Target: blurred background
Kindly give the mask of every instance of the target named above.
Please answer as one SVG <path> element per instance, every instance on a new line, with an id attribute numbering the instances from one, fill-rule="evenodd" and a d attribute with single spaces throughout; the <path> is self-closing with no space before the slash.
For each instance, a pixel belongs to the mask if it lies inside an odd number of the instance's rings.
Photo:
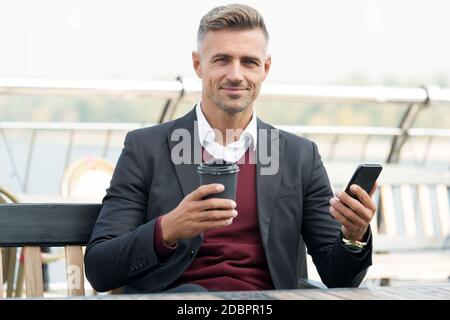
<path id="1" fill-rule="evenodd" d="M 346 183 L 359 162 L 378 162 L 385 166 L 376 195 L 380 210 L 373 227 L 382 235 L 387 235 L 386 242 L 379 241 L 380 260 L 364 285 L 391 285 L 420 281 L 424 283 L 447 282 L 450 275 L 450 257 L 448 252 L 450 163 L 450 43 L 447 39 L 450 28 L 450 2 L 443 0 L 366 0 L 264 1 L 239 1 L 255 7 L 263 14 L 271 37 L 269 50 L 272 55 L 272 68 L 256 104 L 257 115 L 264 120 L 281 128 L 309 138 L 317 142 L 333 185 L 338 189 Z M 20 202 L 101 201 L 123 144 L 124 136 L 128 130 L 169 120 L 187 113 L 199 99 L 201 87 L 191 67 L 191 52 L 196 46 L 196 34 L 200 18 L 213 7 L 231 1 L 155 1 L 133 0 L 124 1 L 80 0 L 0 0 L 0 186 L 14 195 Z M 392 260 L 383 260 L 390 251 L 401 252 Z M 432 265 L 420 265 L 417 261 L 433 261 Z"/>

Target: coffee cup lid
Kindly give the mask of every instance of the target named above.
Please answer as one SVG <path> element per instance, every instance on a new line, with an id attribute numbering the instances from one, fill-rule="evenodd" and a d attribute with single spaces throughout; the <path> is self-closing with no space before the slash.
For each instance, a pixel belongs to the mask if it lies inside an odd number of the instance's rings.
<path id="1" fill-rule="evenodd" d="M 217 175 L 230 174 L 235 173 L 239 171 L 239 166 L 235 163 L 227 162 L 223 160 L 219 159 L 213 159 L 199 165 L 197 168 L 197 172 L 203 174 L 210 174 Z"/>

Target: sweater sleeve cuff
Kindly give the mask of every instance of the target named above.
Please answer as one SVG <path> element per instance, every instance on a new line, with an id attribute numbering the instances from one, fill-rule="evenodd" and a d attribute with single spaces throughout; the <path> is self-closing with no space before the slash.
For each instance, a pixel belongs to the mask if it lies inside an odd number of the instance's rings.
<path id="1" fill-rule="evenodd" d="M 154 249 L 156 254 L 159 259 L 163 260 L 169 256 L 176 250 L 177 247 L 177 243 L 173 246 L 169 246 L 164 242 L 162 232 L 161 224 L 161 220 L 162 216 L 161 216 L 157 218 L 155 226 L 154 237 Z"/>

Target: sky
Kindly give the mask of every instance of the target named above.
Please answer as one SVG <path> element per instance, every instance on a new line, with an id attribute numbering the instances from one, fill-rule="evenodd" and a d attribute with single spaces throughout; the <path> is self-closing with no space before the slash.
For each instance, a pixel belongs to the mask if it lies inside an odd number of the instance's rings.
<path id="1" fill-rule="evenodd" d="M 195 77 L 191 63 L 191 51 L 195 49 L 196 34 L 200 18 L 213 7 L 233 2 L 228 1 L 132 0 L 0 0 L 0 78 L 64 78 L 154 80 L 173 80 L 178 76 Z M 263 14 L 271 37 L 269 50 L 272 55 L 272 68 L 267 81 L 273 83 L 324 84 L 356 83 L 364 79 L 372 84 L 384 84 L 390 79 L 402 84 L 450 84 L 450 43 L 448 39 L 450 31 L 450 0 L 311 0 L 307 1 L 261 0 L 257 1 L 239 1 L 255 7 Z"/>

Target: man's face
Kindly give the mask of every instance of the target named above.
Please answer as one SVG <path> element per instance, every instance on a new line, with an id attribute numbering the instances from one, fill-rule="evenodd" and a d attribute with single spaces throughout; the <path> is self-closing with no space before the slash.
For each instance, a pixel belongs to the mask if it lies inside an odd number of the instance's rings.
<path id="1" fill-rule="evenodd" d="M 270 56 L 266 56 L 266 49 L 267 43 L 262 30 L 256 29 L 252 30 L 238 31 L 220 30 L 207 32 L 200 47 L 199 52 L 193 52 L 193 65 L 198 76 L 202 79 L 203 89 L 202 99 L 207 100 L 228 114 L 234 114 L 251 108 L 253 102 L 259 94 L 260 88 L 269 71 L 271 62 Z"/>

